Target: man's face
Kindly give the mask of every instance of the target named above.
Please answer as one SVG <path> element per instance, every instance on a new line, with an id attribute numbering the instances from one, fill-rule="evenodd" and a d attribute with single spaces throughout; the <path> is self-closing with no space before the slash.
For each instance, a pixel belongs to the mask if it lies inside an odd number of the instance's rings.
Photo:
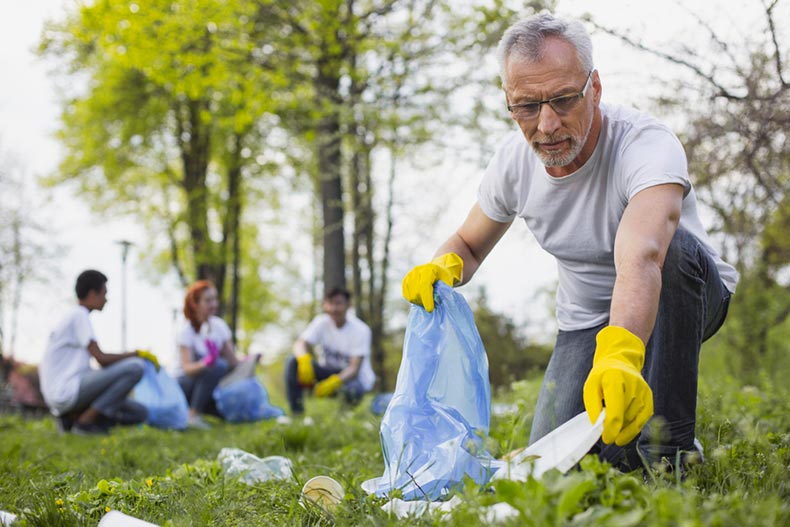
<path id="1" fill-rule="evenodd" d="M 324 300 L 322 306 L 325 313 L 328 314 L 335 323 L 338 328 L 345 324 L 346 318 L 346 314 L 350 306 L 350 302 L 342 295 L 339 294 Z"/>
<path id="2" fill-rule="evenodd" d="M 107 302 L 107 289 L 106 284 L 102 286 L 101 291 L 91 290 L 89 291 L 85 303 L 87 307 L 94 310 L 101 311 Z"/>
<path id="3" fill-rule="evenodd" d="M 593 72 L 585 96 L 579 99 L 574 108 L 562 116 L 548 104 L 542 104 L 539 113 L 530 119 L 513 116 L 530 145 L 546 167 L 563 167 L 558 175 L 566 175 L 578 169 L 591 154 L 598 137 L 591 137 L 594 116 L 600 99 L 600 83 L 597 72 Z M 545 43 L 544 56 L 539 62 L 531 63 L 514 54 L 508 60 L 506 71 L 507 85 L 505 91 L 508 103 L 512 105 L 545 100 L 557 97 L 582 92 L 589 72 L 583 70 L 573 46 L 560 38 L 548 38 Z"/>

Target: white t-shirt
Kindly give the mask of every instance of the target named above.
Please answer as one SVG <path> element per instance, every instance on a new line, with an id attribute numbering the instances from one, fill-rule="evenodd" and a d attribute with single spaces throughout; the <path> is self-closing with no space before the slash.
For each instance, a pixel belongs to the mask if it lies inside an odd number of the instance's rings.
<path id="1" fill-rule="evenodd" d="M 232 340 L 232 334 L 230 328 L 224 320 L 216 316 L 211 316 L 201 327 L 199 332 L 196 332 L 188 320 L 184 320 L 177 336 L 176 360 L 170 369 L 173 376 L 178 377 L 184 374 L 181 364 L 181 360 L 180 347 L 185 346 L 192 350 L 194 360 L 199 360 L 208 355 L 209 351 L 206 340 L 211 340 L 220 352 L 225 343 Z"/>
<path id="2" fill-rule="evenodd" d="M 91 356 L 87 348 L 90 342 L 96 340 L 89 316 L 89 310 L 82 306 L 75 306 L 59 323 L 49 336 L 48 346 L 39 368 L 40 387 L 45 401 L 53 414 L 60 415 L 70 410 L 76 402 L 81 380 L 92 369 L 90 363 Z"/>
<path id="3" fill-rule="evenodd" d="M 346 318 L 346 322 L 342 327 L 338 328 L 332 319 L 325 313 L 315 317 L 299 337 L 313 346 L 320 346 L 322 351 L 321 363 L 324 367 L 342 369 L 348 366 L 352 357 L 363 357 L 358 375 L 358 379 L 365 390 L 371 390 L 375 382 L 375 375 L 370 364 L 371 342 L 371 330 L 363 321 L 349 314 Z"/>
<path id="4" fill-rule="evenodd" d="M 679 141 L 669 128 L 647 114 L 632 109 L 601 104 L 602 126 L 598 142 L 590 159 L 574 173 L 560 178 L 551 177 L 520 131 L 514 131 L 500 146 L 489 164 L 478 191 L 478 201 L 483 212 L 496 222 L 508 222 L 517 217 L 523 218 L 541 246 L 556 258 L 558 266 L 557 317 L 560 330 L 577 330 L 593 327 L 608 320 L 616 272 L 614 264 L 614 239 L 625 207 L 638 192 L 653 186 L 669 183 L 681 184 L 685 190 L 679 225 L 695 235 L 715 262 L 723 282 L 729 291 L 734 292 L 738 277 L 737 271 L 722 260 L 711 244 L 698 215 L 696 198 L 688 174 L 685 153 Z"/>

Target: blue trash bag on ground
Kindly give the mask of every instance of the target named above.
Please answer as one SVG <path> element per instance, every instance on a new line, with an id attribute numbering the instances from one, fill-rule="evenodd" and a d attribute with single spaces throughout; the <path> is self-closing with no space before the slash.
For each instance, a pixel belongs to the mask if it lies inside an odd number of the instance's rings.
<path id="1" fill-rule="evenodd" d="M 373 414 L 378 415 L 383 415 L 385 412 L 394 394 L 391 392 L 384 392 L 376 395 L 371 402 L 370 406 L 370 410 Z"/>
<path id="2" fill-rule="evenodd" d="M 162 368 L 157 371 L 155 366 L 150 361 L 145 361 L 145 367 L 143 376 L 133 390 L 131 398 L 146 407 L 148 414 L 145 422 L 152 426 L 160 428 L 183 430 L 187 428 L 188 410 L 187 400 L 177 381 Z"/>
<path id="3" fill-rule="evenodd" d="M 219 413 L 228 422 L 249 422 L 279 417 L 285 414 L 284 410 L 269 403 L 268 393 L 262 383 L 256 377 L 250 377 L 225 385 L 218 385 L 212 393 Z"/>
<path id="4" fill-rule="evenodd" d="M 398 488 L 404 500 L 426 499 L 435 500 L 443 499 L 468 476 L 480 484 L 486 483 L 496 470 L 494 458 L 484 449 L 483 442 L 489 431 L 491 397 L 487 357 L 470 309 L 463 297 L 440 281 L 435 287 L 436 306 L 432 314 L 417 306 L 411 306 L 395 392 L 382 419 L 380 435 L 385 463 L 384 475 L 362 483 L 363 490 L 382 498 Z"/>

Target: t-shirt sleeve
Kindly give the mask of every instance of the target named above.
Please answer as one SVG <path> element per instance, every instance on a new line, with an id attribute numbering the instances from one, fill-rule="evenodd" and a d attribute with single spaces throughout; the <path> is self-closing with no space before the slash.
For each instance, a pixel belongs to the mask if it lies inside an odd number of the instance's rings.
<path id="1" fill-rule="evenodd" d="M 194 334 L 194 330 L 188 322 L 185 322 L 177 335 L 176 342 L 179 348 L 183 346 L 185 347 L 192 348 L 193 344 Z"/>
<path id="2" fill-rule="evenodd" d="M 622 167 L 624 179 L 624 189 L 625 198 L 628 202 L 638 193 L 647 188 L 664 184 L 673 183 L 681 185 L 684 189 L 684 198 L 689 192 L 692 186 L 688 175 L 687 160 L 682 145 L 675 135 L 667 129 L 660 127 L 650 127 L 640 131 L 628 145 L 624 148 L 622 158 Z"/>
<path id="3" fill-rule="evenodd" d="M 516 163 L 519 148 L 518 137 L 511 135 L 509 139 L 497 150 L 487 167 L 478 189 L 477 198 L 480 207 L 484 214 L 494 221 L 502 223 L 508 223 L 516 217 L 518 209 L 518 193 L 514 191 L 516 185 L 515 176 L 519 168 Z"/>
<path id="4" fill-rule="evenodd" d="M 304 331 L 300 334 L 300 338 L 312 346 L 319 344 L 322 336 L 324 324 L 324 318 L 320 315 L 313 319 Z"/>
<path id="5" fill-rule="evenodd" d="M 222 346 L 227 342 L 232 340 L 232 333 L 228 325 L 225 320 L 219 317 L 217 317 L 211 321 L 216 324 L 216 333 L 220 340 L 219 345 Z"/>
<path id="6" fill-rule="evenodd" d="M 89 315 L 86 311 L 79 309 L 73 321 L 73 334 L 78 347 L 86 349 L 91 341 L 96 341 Z"/>
<path id="7" fill-rule="evenodd" d="M 372 337 L 372 333 L 369 327 L 365 323 L 360 323 L 357 328 L 355 337 L 353 340 L 353 344 L 348 354 L 353 357 L 366 357 L 370 355 Z"/>

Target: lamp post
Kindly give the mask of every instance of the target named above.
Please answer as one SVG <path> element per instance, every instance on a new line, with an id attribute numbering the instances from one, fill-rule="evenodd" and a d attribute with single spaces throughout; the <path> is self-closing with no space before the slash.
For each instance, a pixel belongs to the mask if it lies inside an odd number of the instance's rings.
<path id="1" fill-rule="evenodd" d="M 127 342 L 126 335 L 127 301 L 127 258 L 129 250 L 133 243 L 127 240 L 119 240 L 115 242 L 121 246 L 122 268 L 122 286 L 121 315 L 121 352 L 127 351 L 126 346 Z"/>

